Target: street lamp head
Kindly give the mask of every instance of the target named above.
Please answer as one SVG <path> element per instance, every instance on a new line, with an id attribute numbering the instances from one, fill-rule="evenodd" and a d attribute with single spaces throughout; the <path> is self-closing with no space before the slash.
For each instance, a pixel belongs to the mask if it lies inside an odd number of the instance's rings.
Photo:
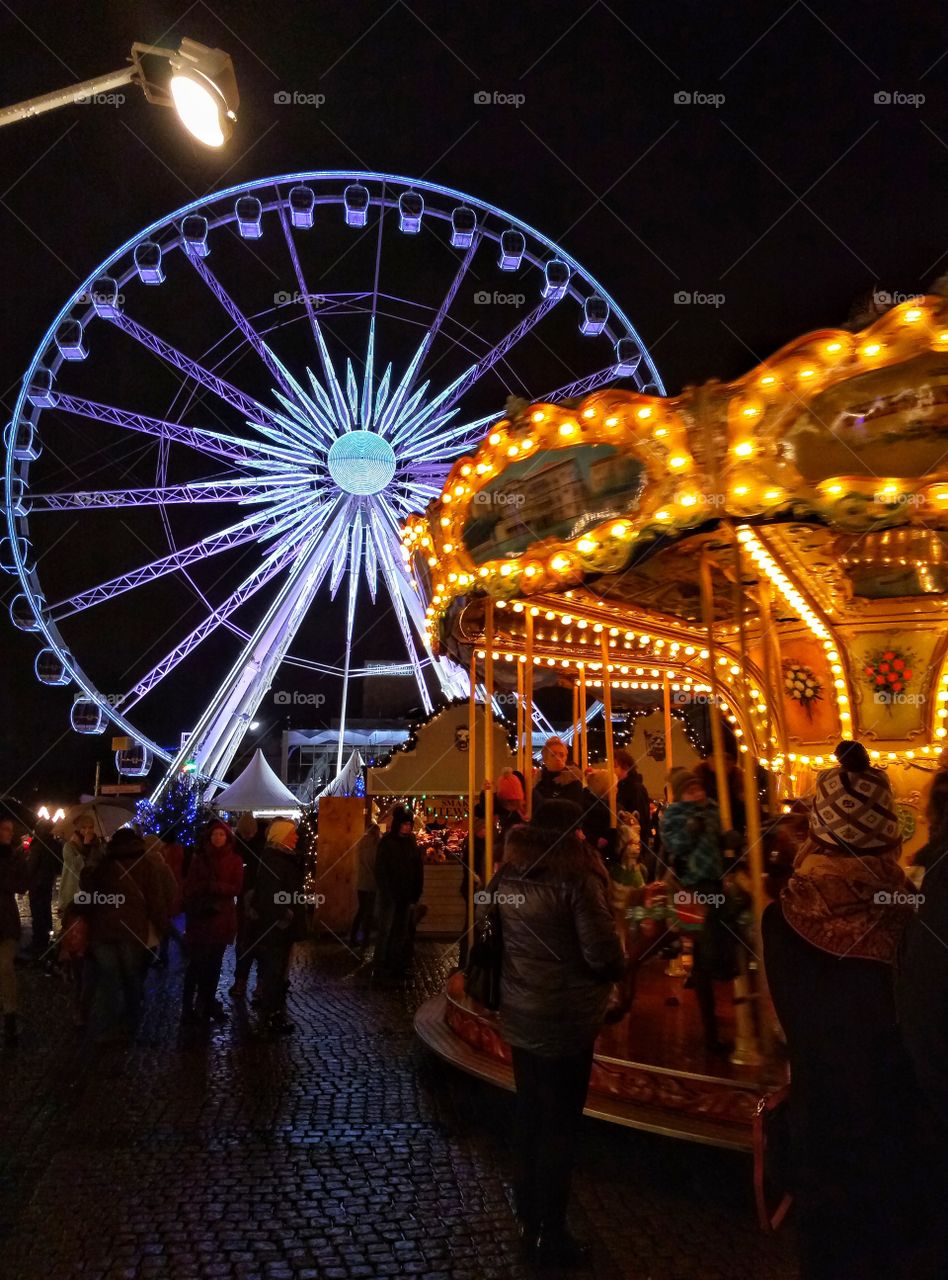
<path id="1" fill-rule="evenodd" d="M 184 37 L 177 52 L 171 59 L 172 75 L 169 87 L 174 106 L 183 125 L 199 142 L 212 147 L 219 147 L 227 141 L 233 130 L 239 98 L 232 60 L 229 55 L 218 49 L 212 49 Z"/>

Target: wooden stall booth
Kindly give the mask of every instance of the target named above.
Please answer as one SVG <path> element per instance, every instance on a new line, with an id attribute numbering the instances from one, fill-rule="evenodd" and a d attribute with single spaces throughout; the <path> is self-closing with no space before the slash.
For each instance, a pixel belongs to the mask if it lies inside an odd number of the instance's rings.
<path id="1" fill-rule="evenodd" d="M 489 737 L 484 730 L 486 711 L 483 706 L 476 707 L 474 724 L 468 703 L 450 705 L 417 728 L 404 746 L 396 750 L 387 764 L 367 770 L 366 795 L 382 820 L 399 801 L 409 804 L 415 816 L 416 833 L 425 851 L 425 887 L 422 902 L 428 909 L 418 933 L 457 940 L 466 927 L 466 911 L 462 891 L 462 867 L 469 848 L 469 796 L 472 786 L 478 795 L 487 777 L 494 777 L 504 766 L 514 766 L 517 760 L 510 749 L 506 727 L 491 714 Z"/>

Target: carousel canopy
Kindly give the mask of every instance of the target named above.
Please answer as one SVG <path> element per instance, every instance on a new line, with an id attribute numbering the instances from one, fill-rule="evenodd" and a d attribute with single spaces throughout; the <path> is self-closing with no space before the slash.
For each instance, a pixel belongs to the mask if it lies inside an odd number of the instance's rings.
<path id="1" fill-rule="evenodd" d="M 283 783 L 265 760 L 262 750 L 258 748 L 250 762 L 236 780 L 217 795 L 212 802 L 214 807 L 231 812 L 261 810 L 299 810 L 299 800 Z"/>

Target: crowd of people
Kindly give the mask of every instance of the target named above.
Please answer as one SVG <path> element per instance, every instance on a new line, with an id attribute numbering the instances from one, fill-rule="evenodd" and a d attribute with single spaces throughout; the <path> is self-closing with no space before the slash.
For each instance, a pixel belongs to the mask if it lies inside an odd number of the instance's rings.
<path id="1" fill-rule="evenodd" d="M 192 849 L 185 849 L 174 830 L 144 836 L 132 825 L 121 827 L 107 840 L 97 834 L 94 815 L 86 811 L 78 816 L 65 843 L 56 839 L 51 823 L 38 822 L 26 851 L 16 842 L 12 820 L 0 820 L 0 990 L 4 1043 L 10 1047 L 18 1042 L 17 965 L 30 962 L 51 975 L 59 971 L 71 988 L 73 1021 L 95 1044 L 132 1038 L 140 1024 L 147 972 L 168 969 L 170 944 L 176 943 L 184 963 L 181 1021 L 186 1027 L 221 1023 L 228 1017 L 220 992 L 223 961 L 228 947 L 235 947 L 234 981 L 228 991 L 234 1001 L 244 1001 L 254 964 L 257 975 L 253 998 L 262 1034 L 272 1038 L 295 1030 L 285 1011 L 292 944 L 306 934 L 304 871 L 296 823 L 279 817 L 264 827 L 251 815 L 242 815 L 234 829 L 218 818 L 205 825 Z M 18 896 L 28 895 L 32 934 L 27 952 L 20 955 L 22 925 Z M 57 880 L 59 928 L 55 931 L 52 904 Z"/>
<path id="2" fill-rule="evenodd" d="M 790 1068 L 788 1180 L 794 1194 L 804 1280 L 948 1276 L 948 1229 L 942 1203 L 948 1178 L 948 767 L 934 775 L 928 798 L 928 840 L 907 873 L 902 864 L 902 829 L 888 780 L 858 743 L 847 742 L 786 820 L 796 835 L 767 879 L 771 900 L 761 924 L 762 961 Z M 743 818 L 735 761 L 725 764 L 734 829 L 723 831 L 717 799 L 718 775 L 708 762 L 669 772 L 662 804 L 653 803 L 629 753 L 616 751 L 613 768 L 580 772 L 554 736 L 532 778 L 532 813 L 527 814 L 525 776 L 510 768 L 486 785 L 475 811 L 473 876 L 483 911 L 495 912 L 501 941 L 499 1020 L 511 1053 L 516 1092 L 516 1209 L 525 1251 L 540 1263 L 583 1267 L 588 1253 L 566 1225 L 571 1174 L 598 1035 L 604 1024 L 634 1012 L 634 977 L 644 952 L 627 926 L 630 895 L 647 902 L 650 885 L 673 891 L 692 957 L 689 977 L 708 1054 L 728 1052 L 715 1005 L 715 983 L 737 976 L 736 941 L 750 918 Z M 40 823 L 27 853 L 17 846 L 11 821 L 0 820 L 0 990 L 6 1043 L 17 1041 L 17 963 L 58 964 L 72 988 L 75 1021 L 97 1043 L 135 1035 L 148 967 L 167 968 L 172 943 L 185 964 L 181 1017 L 186 1026 L 220 1023 L 228 1016 L 220 991 L 224 952 L 236 948 L 231 999 L 244 1002 L 255 965 L 260 1034 L 273 1038 L 294 1030 L 286 1012 L 291 948 L 306 932 L 304 870 L 295 823 L 278 817 L 265 829 L 247 814 L 233 828 L 217 818 L 203 829 L 193 850 L 185 850 L 173 831 L 145 838 L 131 826 L 102 841 L 90 815 L 81 815 L 64 845 Z M 382 986 L 402 981 L 410 970 L 424 886 L 424 862 L 410 810 L 400 806 L 367 828 L 356 849 L 358 901 L 348 943 L 364 960 L 374 937 L 371 978 Z M 486 882 L 486 791 L 493 790 L 495 871 Z M 33 934 L 27 954 L 19 955 L 21 895 L 28 895 Z M 57 879 L 59 928 L 55 931 L 52 905 Z"/>

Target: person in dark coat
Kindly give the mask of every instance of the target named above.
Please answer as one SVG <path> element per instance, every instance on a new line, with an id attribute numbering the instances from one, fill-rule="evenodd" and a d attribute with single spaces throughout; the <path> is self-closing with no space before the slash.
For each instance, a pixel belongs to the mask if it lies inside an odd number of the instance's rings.
<path id="1" fill-rule="evenodd" d="M 586 840 L 599 854 L 608 869 L 615 862 L 617 854 L 616 830 L 613 824 L 609 797 L 615 786 L 613 776 L 608 769 L 598 769 L 590 772 L 587 778 L 587 784 L 582 793 L 582 817 L 580 826 Z"/>
<path id="2" fill-rule="evenodd" d="M 264 1024 L 263 1033 L 271 1037 L 292 1033 L 296 1028 L 285 1013 L 289 966 L 294 943 L 306 936 L 304 880 L 305 876 L 304 857 L 297 849 L 299 837 L 296 824 L 289 819 L 277 818 L 270 823 L 266 836 L 266 843 L 258 865 L 253 887 L 245 899 L 245 911 L 253 934 L 251 941 L 258 968 L 256 1001 Z"/>
<path id="3" fill-rule="evenodd" d="M 21 922 L 16 896 L 27 891 L 29 884 L 29 872 L 26 858 L 19 845 L 14 840 L 14 824 L 9 818 L 0 821 L 0 1009 L 2 1009 L 4 1041 L 7 1045 L 14 1045 L 18 1038 L 18 1011 L 15 960 L 21 933 Z"/>
<path id="4" fill-rule="evenodd" d="M 765 909 L 762 924 L 763 957 L 774 1006 L 786 1037 L 791 1069 L 789 1112 L 797 1223 L 803 1280 L 888 1280 L 920 1274 L 911 1267 L 924 1193 L 919 1180 L 924 1173 L 917 1143 L 920 1096 L 897 1024 L 893 972 L 902 935 L 911 917 L 912 887 L 899 866 L 900 826 L 887 778 L 871 768 L 868 755 L 858 743 L 844 742 L 835 750 L 839 765 L 819 774 L 810 813 L 809 834 L 779 899 Z"/>
<path id="5" fill-rule="evenodd" d="M 411 948 L 411 912 L 422 896 L 424 884 L 424 866 L 423 855 L 414 836 L 411 811 L 399 806 L 393 811 L 389 829 L 380 840 L 376 857 L 375 872 L 378 896 L 378 932 L 372 976 L 379 982 L 397 981 L 405 976 Z"/>
<path id="6" fill-rule="evenodd" d="M 515 1141 L 516 1163 L 516 1209 L 526 1250 L 541 1263 L 581 1264 L 586 1251 L 569 1233 L 566 1218 L 572 1168 L 592 1066 L 594 1042 L 605 1017 L 613 983 L 623 976 L 625 967 L 622 947 L 608 901 L 608 874 L 600 858 L 577 831 L 582 810 L 567 801 L 541 803 L 531 823 L 513 828 L 508 835 L 505 859 L 489 888 L 500 915 L 503 950 L 499 1015 L 502 1034 L 511 1047 L 517 1102 Z"/>
<path id="7" fill-rule="evenodd" d="M 246 902 L 255 882 L 256 875 L 266 844 L 266 828 L 250 813 L 243 813 L 238 820 L 235 829 L 237 851 L 241 857 L 244 871 L 242 889 L 237 902 L 237 912 L 238 924 L 234 981 L 228 992 L 233 998 L 241 999 L 246 996 L 248 982 L 255 959 L 254 942 L 256 931 L 253 923 L 247 919 Z"/>
<path id="8" fill-rule="evenodd" d="M 533 806 L 548 800 L 568 800 L 582 807 L 583 780 L 580 771 L 568 761 L 568 750 L 566 744 L 556 735 L 546 740 L 541 753 L 541 768 L 535 772 L 533 786 Z"/>
<path id="9" fill-rule="evenodd" d="M 184 883 L 183 894 L 186 921 L 185 938 L 188 961 L 183 988 L 182 1021 L 191 1023 L 206 1020 L 222 1022 L 228 1017 L 217 995 L 225 949 L 235 941 L 237 927 L 236 897 L 241 893 L 243 879 L 243 863 L 235 848 L 233 833 L 226 823 L 219 819 L 211 822 L 202 834 L 190 863 Z"/>
<path id="10" fill-rule="evenodd" d="M 357 891 L 358 907 L 350 930 L 349 945 L 364 954 L 371 936 L 375 912 L 376 888 L 375 865 L 381 833 L 379 823 L 372 821 L 359 840 L 356 847 L 357 869 Z"/>
<path id="11" fill-rule="evenodd" d="M 638 817 L 641 845 L 639 858 L 646 880 L 656 879 L 657 858 L 652 835 L 652 820 L 649 794 L 632 752 L 625 748 L 618 748 L 614 754 L 614 767 L 617 780 L 617 810 Z"/>
<path id="12" fill-rule="evenodd" d="M 174 884 L 165 867 L 146 853 L 144 842 L 136 832 L 126 826 L 113 835 L 102 857 L 82 869 L 73 903 L 87 915 L 89 932 L 88 957 L 92 966 L 92 1000 L 88 1026 L 93 1039 L 102 1043 L 135 1033 L 140 1016 L 146 971 L 152 959 L 152 938 L 160 938 L 167 927 L 173 903 Z"/>
<path id="13" fill-rule="evenodd" d="M 53 823 L 47 819 L 40 819 L 36 824 L 28 852 L 29 886 L 29 900 L 32 931 L 30 954 L 35 964 L 49 963 L 50 939 L 52 931 L 52 902 L 54 887 L 63 870 L 62 843 L 53 834 Z"/>
<path id="14" fill-rule="evenodd" d="M 929 1168 L 931 1188 L 939 1209 L 930 1216 L 929 1269 L 925 1274 L 933 1278 L 948 1276 L 948 1227 L 944 1207 L 948 1199 L 948 771 L 940 770 L 933 778 L 927 804 L 928 842 L 915 853 L 914 866 L 923 868 L 917 913 L 909 919 L 902 941 L 896 972 L 896 1002 L 901 1034 L 928 1107 L 928 1159 L 922 1162 Z"/>

